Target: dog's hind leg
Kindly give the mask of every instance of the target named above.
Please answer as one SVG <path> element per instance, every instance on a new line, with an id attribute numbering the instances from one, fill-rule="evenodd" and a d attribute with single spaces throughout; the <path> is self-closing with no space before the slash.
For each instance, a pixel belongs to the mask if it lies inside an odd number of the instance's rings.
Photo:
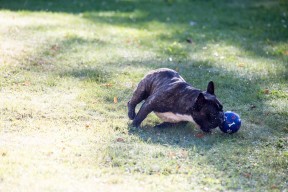
<path id="1" fill-rule="evenodd" d="M 132 123 L 133 126 L 138 127 L 139 127 L 142 122 L 147 116 L 147 115 L 153 111 L 152 106 L 151 108 L 151 104 L 147 104 L 149 103 L 149 101 L 145 101 L 141 107 L 139 111 L 135 117 Z"/>
<path id="2" fill-rule="evenodd" d="M 128 117 L 132 120 L 134 119 L 136 115 L 135 111 L 135 107 L 142 101 L 146 99 L 148 96 L 147 91 L 146 93 L 145 83 L 143 79 L 138 85 L 136 89 L 133 94 L 132 98 L 131 99 L 127 104 L 128 108 Z"/>

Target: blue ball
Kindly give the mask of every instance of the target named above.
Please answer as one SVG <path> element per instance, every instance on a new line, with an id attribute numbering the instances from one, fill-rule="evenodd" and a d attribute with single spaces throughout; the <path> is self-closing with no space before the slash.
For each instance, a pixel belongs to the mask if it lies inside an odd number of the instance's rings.
<path id="1" fill-rule="evenodd" d="M 229 111 L 228 111 L 224 113 L 224 120 L 223 124 L 220 128 L 220 129 L 222 132 L 231 134 L 237 132 L 240 128 L 241 124 L 241 120 L 239 115 L 236 113 Z"/>

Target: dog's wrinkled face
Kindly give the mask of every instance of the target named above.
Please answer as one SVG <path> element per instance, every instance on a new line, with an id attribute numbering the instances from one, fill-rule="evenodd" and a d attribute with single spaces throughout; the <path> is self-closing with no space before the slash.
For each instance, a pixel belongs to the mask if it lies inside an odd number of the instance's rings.
<path id="1" fill-rule="evenodd" d="M 223 107 L 219 100 L 216 97 L 214 93 L 214 85 L 211 81 L 208 85 L 207 92 L 200 93 L 194 105 L 193 111 L 192 112 L 192 116 L 194 120 L 200 127 L 204 132 L 210 132 L 212 128 L 213 129 L 219 126 L 222 126 L 224 119 Z"/>

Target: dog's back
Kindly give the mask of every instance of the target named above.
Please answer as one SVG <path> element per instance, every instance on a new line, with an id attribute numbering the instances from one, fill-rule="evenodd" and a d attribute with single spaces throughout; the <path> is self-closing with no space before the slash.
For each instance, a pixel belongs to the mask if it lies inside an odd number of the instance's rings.
<path id="1" fill-rule="evenodd" d="M 186 86 L 188 85 L 184 79 L 175 71 L 171 69 L 165 68 L 159 68 L 161 69 L 154 70 L 147 74 L 141 81 L 138 86 L 139 87 L 143 86 L 148 96 L 160 91 L 168 91 L 170 88 L 171 90 L 177 86 Z"/>

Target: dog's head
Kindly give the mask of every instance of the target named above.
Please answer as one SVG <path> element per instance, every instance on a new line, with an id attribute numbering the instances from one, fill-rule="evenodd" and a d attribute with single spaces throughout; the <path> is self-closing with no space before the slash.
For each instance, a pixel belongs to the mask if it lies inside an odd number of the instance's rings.
<path id="1" fill-rule="evenodd" d="M 223 107 L 219 100 L 216 97 L 214 91 L 214 84 L 212 81 L 208 83 L 207 91 L 203 92 L 200 92 L 197 98 L 193 107 L 192 114 L 192 116 L 195 122 L 200 126 L 201 130 L 205 132 L 210 132 L 212 128 L 213 129 L 219 126 L 222 126 L 224 119 Z"/>

